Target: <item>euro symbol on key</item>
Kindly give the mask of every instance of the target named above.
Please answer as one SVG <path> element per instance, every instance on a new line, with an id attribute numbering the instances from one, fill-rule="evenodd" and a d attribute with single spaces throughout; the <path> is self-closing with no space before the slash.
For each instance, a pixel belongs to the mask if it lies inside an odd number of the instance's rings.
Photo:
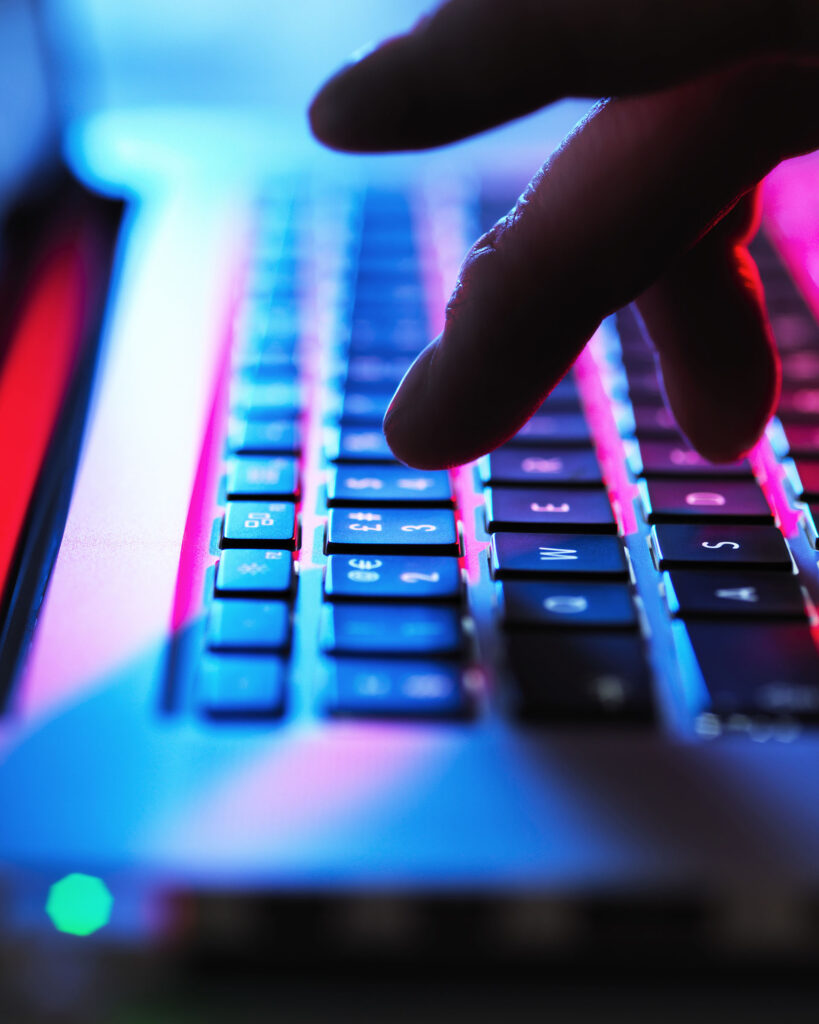
<path id="1" fill-rule="evenodd" d="M 369 571 L 377 569 L 381 567 L 384 563 L 379 559 L 371 559 L 351 558 L 348 562 L 350 568 L 358 570 Z"/>

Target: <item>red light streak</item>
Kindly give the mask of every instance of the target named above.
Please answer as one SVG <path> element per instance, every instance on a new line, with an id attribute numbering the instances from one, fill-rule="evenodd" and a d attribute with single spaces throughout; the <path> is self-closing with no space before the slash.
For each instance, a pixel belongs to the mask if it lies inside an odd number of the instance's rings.
<path id="1" fill-rule="evenodd" d="M 0 377 L 0 575 L 0 592 L 4 591 L 13 570 L 15 556 L 42 465 L 68 390 L 82 345 L 87 293 L 86 265 L 81 239 L 71 235 L 52 248 L 41 261 L 33 275 Z"/>

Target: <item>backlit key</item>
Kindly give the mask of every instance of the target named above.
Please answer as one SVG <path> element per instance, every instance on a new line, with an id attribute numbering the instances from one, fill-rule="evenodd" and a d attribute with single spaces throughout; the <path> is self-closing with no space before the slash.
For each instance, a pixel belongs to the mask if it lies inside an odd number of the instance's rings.
<path id="1" fill-rule="evenodd" d="M 350 466 L 340 466 L 332 471 L 327 486 L 329 506 L 353 505 L 400 506 L 438 506 L 451 507 L 454 503 L 452 488 L 448 474 L 444 471 L 420 471 L 397 465 L 368 464 L 363 463 Z"/>
<path id="2" fill-rule="evenodd" d="M 298 420 L 276 419 L 271 420 L 259 419 L 236 421 L 231 430 L 230 443 L 232 450 L 239 454 L 297 454 L 301 448 Z"/>
<path id="3" fill-rule="evenodd" d="M 796 577 L 789 574 L 734 570 L 693 572 L 677 569 L 665 577 L 666 600 L 671 612 L 683 619 L 723 617 L 738 618 L 781 618 L 803 620 L 807 618 L 803 596 Z"/>
<path id="4" fill-rule="evenodd" d="M 290 606 L 284 601 L 268 601 L 237 598 L 229 600 L 213 600 L 210 611 L 207 635 L 208 646 L 212 649 L 223 650 L 285 650 L 290 644 Z"/>
<path id="5" fill-rule="evenodd" d="M 618 538 L 604 535 L 584 534 L 494 533 L 491 544 L 491 569 L 494 577 L 503 579 L 533 577 L 556 576 L 627 578 L 628 568 L 622 545 Z"/>
<path id="6" fill-rule="evenodd" d="M 406 372 L 411 362 L 409 358 L 383 355 L 372 355 L 366 356 L 360 355 L 350 359 L 347 370 L 346 381 L 348 386 L 364 390 L 371 389 L 377 392 L 396 387 Z"/>
<path id="7" fill-rule="evenodd" d="M 705 568 L 713 566 L 758 568 L 768 570 L 791 571 L 793 566 L 787 546 L 780 532 L 775 527 L 738 524 L 659 524 L 651 530 L 651 545 L 657 565 L 660 569 L 681 568 Z"/>
<path id="8" fill-rule="evenodd" d="M 634 404 L 633 413 L 635 432 L 638 438 L 651 438 L 675 440 L 681 440 L 681 434 L 671 413 L 665 406 L 643 405 Z"/>
<path id="9" fill-rule="evenodd" d="M 460 568 L 456 559 L 451 557 L 386 555 L 379 557 L 352 555 L 332 555 L 328 560 L 325 582 L 325 596 L 330 600 L 399 600 L 458 601 L 461 591 Z"/>
<path id="10" fill-rule="evenodd" d="M 601 471 L 594 450 L 535 450 L 517 449 L 505 446 L 482 458 L 479 463 L 479 471 L 483 484 L 522 485 L 574 484 L 581 485 L 600 485 L 602 481 Z"/>
<path id="11" fill-rule="evenodd" d="M 281 715 L 284 709 L 285 679 L 285 666 L 280 658 L 237 654 L 211 655 L 204 657 L 200 667 L 199 690 L 199 701 L 201 709 L 209 716 L 228 719 L 250 719 L 276 717 Z"/>
<path id="12" fill-rule="evenodd" d="M 332 462 L 379 462 L 396 463 L 397 461 L 388 446 L 381 427 L 376 425 L 359 427 L 343 425 L 333 434 L 331 442 L 328 446 L 328 456 Z"/>
<path id="13" fill-rule="evenodd" d="M 295 505 L 288 502 L 232 501 L 227 503 L 223 532 L 222 543 L 224 547 L 256 547 L 283 548 L 295 551 L 297 529 Z"/>
<path id="14" fill-rule="evenodd" d="M 456 656 L 462 652 L 464 643 L 458 609 L 437 605 L 345 603 L 323 605 L 320 634 L 322 648 L 326 653 L 347 655 Z"/>
<path id="15" fill-rule="evenodd" d="M 510 445 L 521 446 L 556 445 L 587 446 L 591 445 L 591 434 L 583 414 L 579 412 L 536 413 L 510 440 Z"/>
<path id="16" fill-rule="evenodd" d="M 681 477 L 752 477 L 751 465 L 745 460 L 730 463 L 714 464 L 709 462 L 693 449 L 683 444 L 659 440 L 641 441 L 631 460 L 635 473 L 649 477 L 658 476 Z"/>
<path id="17" fill-rule="evenodd" d="M 370 392 L 352 388 L 347 388 L 341 401 L 340 420 L 344 425 L 367 426 L 372 426 L 380 430 L 385 413 L 393 394 L 392 390 L 383 392 L 377 391 Z"/>
<path id="18" fill-rule="evenodd" d="M 456 522 L 452 511 L 443 509 L 347 508 L 332 508 L 329 514 L 326 553 L 342 553 L 371 552 L 385 554 L 413 553 L 459 555 L 459 546 Z"/>
<path id="19" fill-rule="evenodd" d="M 537 582 L 511 580 L 499 584 L 504 624 L 508 626 L 526 626 L 572 628 L 607 627 L 614 628 L 632 628 L 638 624 L 629 588 L 626 584 L 615 583 L 563 581 Z"/>
<path id="20" fill-rule="evenodd" d="M 795 497 L 799 500 L 808 502 L 819 500 L 819 458 L 808 459 L 803 457 L 798 457 L 788 475 Z"/>
<path id="21" fill-rule="evenodd" d="M 621 722 L 644 722 L 653 719 L 653 701 L 651 677 L 642 640 L 637 631 L 587 629 L 582 631 L 552 630 L 545 633 L 530 631 L 516 631 L 509 634 L 506 642 L 508 662 L 516 681 L 516 708 L 521 717 L 540 721 Z"/>
<path id="22" fill-rule="evenodd" d="M 489 532 L 506 531 L 529 532 L 542 531 L 616 533 L 618 528 L 605 490 L 554 488 L 525 489 L 509 487 L 491 487 L 486 494 L 486 519 Z"/>
<path id="23" fill-rule="evenodd" d="M 801 624 L 697 622 L 688 624 L 688 632 L 710 701 L 705 709 L 721 717 L 737 716 L 768 716 L 815 720 L 819 717 L 819 660 L 809 626 Z"/>
<path id="24" fill-rule="evenodd" d="M 227 481 L 227 499 L 258 498 L 286 498 L 294 500 L 299 495 L 297 459 L 290 457 L 241 456 L 231 459 L 228 464 Z"/>
<path id="25" fill-rule="evenodd" d="M 782 427 L 786 440 L 785 451 L 795 456 L 819 457 L 819 425 L 788 423 Z"/>
<path id="26" fill-rule="evenodd" d="M 215 585 L 217 595 L 226 597 L 255 596 L 261 597 L 274 596 L 286 596 L 293 588 L 293 565 L 291 553 L 281 550 L 258 551 L 231 549 L 222 552 L 217 569 Z"/>
<path id="27" fill-rule="evenodd" d="M 714 520 L 741 523 L 773 523 L 773 516 L 761 488 L 754 481 L 736 480 L 716 480 L 706 477 L 686 479 L 649 479 L 641 482 L 641 494 L 645 516 L 650 523 L 684 521 L 705 521 Z"/>
<path id="28" fill-rule="evenodd" d="M 336 661 L 332 668 L 332 679 L 327 710 L 337 716 L 436 719 L 460 718 L 469 715 L 471 704 L 464 682 L 462 669 L 455 664 L 433 661 L 343 658 Z"/>
<path id="29" fill-rule="evenodd" d="M 232 397 L 232 405 L 235 411 L 248 418 L 282 418 L 298 415 L 301 403 L 301 398 L 298 386 L 292 382 L 279 381 L 248 384 L 243 385 L 236 389 Z"/>

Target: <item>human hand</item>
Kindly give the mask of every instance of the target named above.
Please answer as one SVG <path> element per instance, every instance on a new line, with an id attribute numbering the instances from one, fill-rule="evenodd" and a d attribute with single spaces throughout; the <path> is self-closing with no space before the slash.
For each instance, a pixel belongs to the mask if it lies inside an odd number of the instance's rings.
<path id="1" fill-rule="evenodd" d="M 389 40 L 330 78 L 312 103 L 309 118 L 318 139 L 345 151 L 416 150 L 451 142 L 534 110 L 565 95 L 605 96 L 542 167 L 511 212 L 477 242 L 465 258 L 441 335 L 420 354 L 399 388 L 385 418 L 385 435 L 397 456 L 411 465 L 431 469 L 466 462 L 501 444 L 520 428 L 570 366 L 605 315 L 635 299 L 658 350 L 668 399 L 680 427 L 700 453 L 716 461 L 736 459 L 756 442 L 777 401 L 780 373 L 755 267 L 744 244 L 757 225 L 755 186 L 780 160 L 819 147 L 819 5 L 813 0 L 687 0 L 686 4 L 655 0 L 450 0 L 406 34 Z"/>

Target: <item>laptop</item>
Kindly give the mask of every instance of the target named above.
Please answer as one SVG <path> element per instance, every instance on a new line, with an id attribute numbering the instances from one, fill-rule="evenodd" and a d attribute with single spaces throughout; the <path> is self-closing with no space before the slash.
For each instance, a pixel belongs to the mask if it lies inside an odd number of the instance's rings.
<path id="1" fill-rule="evenodd" d="M 393 460 L 379 427 L 387 402 L 413 357 L 436 332 L 460 259 L 472 239 L 505 212 L 577 108 L 440 155 L 359 160 L 325 153 L 256 110 L 122 101 L 44 124 L 37 153 L 5 188 L 2 351 L 2 714 L 0 718 L 0 913 L 6 1002 L 21 1013 L 89 1012 L 100 990 L 178 970 L 274 969 L 284 964 L 566 965 L 815 966 L 817 915 L 819 492 L 818 161 L 812 156 L 781 166 L 766 183 L 764 228 L 754 246 L 784 362 L 779 413 L 747 461 L 716 468 L 692 453 L 667 413 L 649 340 L 632 308 L 609 318 L 527 426 L 495 453 L 451 472 L 413 470 Z M 19 3 L 17 23 L 36 60 L 36 23 Z M 62 155 L 35 174 L 55 136 Z"/>

